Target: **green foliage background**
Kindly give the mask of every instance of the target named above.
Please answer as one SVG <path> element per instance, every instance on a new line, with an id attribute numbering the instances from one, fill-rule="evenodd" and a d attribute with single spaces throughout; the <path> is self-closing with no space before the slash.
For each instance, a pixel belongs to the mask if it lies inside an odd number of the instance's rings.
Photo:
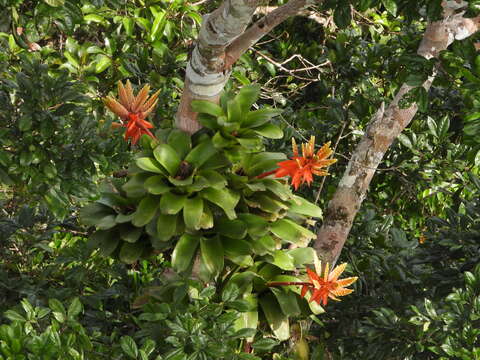
<path id="1" fill-rule="evenodd" d="M 0 359 L 57 359 L 60 353 L 68 359 L 183 359 L 178 349 L 199 354 L 197 358 L 254 359 L 253 355 L 241 353 L 241 340 L 253 334 L 235 332 L 232 323 L 245 312 L 241 305 L 229 306 L 230 297 L 220 298 L 197 281 L 177 284 L 169 299 L 165 301 L 166 273 L 171 264 L 160 254 L 128 266 L 101 256 L 86 244 L 89 230 L 78 224 L 78 207 L 99 196 L 100 181 L 125 168 L 133 156 L 119 133 L 110 127 L 114 117 L 106 112 L 100 98 L 114 91 L 116 82 L 128 78 L 138 86 L 147 82 L 162 93 L 152 121 L 158 129 L 171 126 L 181 92 L 186 61 L 204 14 L 217 7 L 220 1 L 210 1 L 197 6 L 186 1 L 46 0 L 42 1 L 0 0 L 0 242 L 3 252 L 0 262 Z M 312 359 L 480 359 L 480 267 L 479 195 L 480 59 L 474 46 L 477 36 L 453 44 L 440 58 L 440 72 L 429 93 L 413 93 L 421 108 L 412 124 L 391 148 L 375 177 L 341 258 L 360 279 L 354 286 L 355 292 L 340 303 L 328 304 L 327 312 L 314 318 L 292 317 L 300 322 L 303 332 L 293 333 L 291 341 L 279 344 L 265 326 L 254 340 L 255 356 L 266 359 L 300 359 L 300 346 L 307 339 Z M 333 140 L 339 161 L 329 170 L 333 175 L 301 191 L 302 195 L 324 207 L 333 193 L 350 154 L 368 122 L 383 101 L 387 104 L 404 81 L 417 85 L 431 73 L 434 64 L 414 55 L 428 19 L 439 17 L 440 1 L 344 1 L 326 1 L 314 9 L 322 18 L 334 20 L 322 25 L 305 17 L 292 18 L 273 31 L 274 38 L 244 55 L 235 67 L 227 89 L 235 93 L 242 84 L 262 84 L 262 97 L 258 104 L 283 108 L 283 114 L 272 121 L 284 130 L 284 139 L 264 142 L 271 151 L 288 152 L 291 135 L 302 141 L 315 134 L 318 144 Z M 293 70 L 319 64 L 325 65 L 298 73 L 286 72 L 266 59 L 280 62 L 297 55 L 283 66 Z M 471 0 L 468 14 L 475 15 L 477 3 Z M 154 301 L 142 309 L 141 305 L 153 297 Z"/>

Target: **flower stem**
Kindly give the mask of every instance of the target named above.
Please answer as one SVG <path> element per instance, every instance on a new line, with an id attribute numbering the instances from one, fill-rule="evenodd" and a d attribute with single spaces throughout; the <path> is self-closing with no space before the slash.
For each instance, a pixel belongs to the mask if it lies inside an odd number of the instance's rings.
<path id="1" fill-rule="evenodd" d="M 313 284 L 309 282 L 269 282 L 265 285 L 268 287 L 285 286 L 289 286 L 293 285 L 298 286 L 306 286 L 313 287 Z"/>
<path id="2" fill-rule="evenodd" d="M 256 178 L 261 179 L 266 177 L 270 175 L 275 173 L 277 171 L 275 170 L 271 170 L 273 171 L 266 172 L 256 176 Z"/>

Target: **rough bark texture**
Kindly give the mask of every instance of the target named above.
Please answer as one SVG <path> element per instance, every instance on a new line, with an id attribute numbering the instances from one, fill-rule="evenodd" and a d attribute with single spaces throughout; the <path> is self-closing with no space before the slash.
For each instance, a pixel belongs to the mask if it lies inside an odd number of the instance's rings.
<path id="1" fill-rule="evenodd" d="M 258 5 L 261 0 L 225 0 L 221 6 L 213 12 L 204 16 L 198 40 L 187 65 L 184 89 L 176 118 L 176 126 L 185 132 L 193 133 L 200 129 L 201 125 L 196 120 L 197 114 L 192 110 L 190 105 L 192 100 L 199 99 L 211 101 L 217 103 L 221 92 L 230 75 L 232 66 L 245 51 L 276 26 L 286 19 L 304 8 L 312 0 L 292 0 L 286 4 L 277 8 L 245 31 Z"/>
<path id="2" fill-rule="evenodd" d="M 370 182 L 378 166 L 387 150 L 394 140 L 411 121 L 418 109 L 416 103 L 405 109 L 399 108 L 399 102 L 412 87 L 404 84 L 386 110 L 383 105 L 377 112 L 369 124 L 363 137 L 355 149 L 337 189 L 328 206 L 323 224 L 318 233 L 314 246 L 321 260 L 332 264 L 336 262 L 350 231 L 354 218 L 366 196 Z M 479 30 L 479 18 L 469 19 L 462 17 L 464 13 L 453 15 L 446 8 L 444 20 L 432 23 L 428 26 L 418 50 L 418 54 L 428 59 L 438 56 L 441 51 L 446 49 L 455 39 L 462 40 Z M 428 90 L 431 85 L 435 75 L 433 75 L 422 85 Z"/>

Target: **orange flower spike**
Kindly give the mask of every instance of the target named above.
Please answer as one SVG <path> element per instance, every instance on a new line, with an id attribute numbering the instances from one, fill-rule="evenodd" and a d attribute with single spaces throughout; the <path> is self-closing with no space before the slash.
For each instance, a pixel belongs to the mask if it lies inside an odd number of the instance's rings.
<path id="1" fill-rule="evenodd" d="M 123 127 L 127 128 L 125 135 L 125 139 L 131 139 L 132 144 L 136 144 L 141 136 L 145 134 L 153 138 L 155 138 L 151 131 L 147 130 L 155 127 L 151 123 L 145 120 L 148 115 L 153 111 L 158 101 L 159 90 L 149 98 L 148 93 L 151 87 L 147 84 L 142 88 L 137 96 L 134 96 L 132 86 L 128 79 L 125 86 L 119 81 L 118 86 L 119 101 L 109 96 L 103 99 L 106 106 L 121 119 L 121 123 L 113 127 Z"/>
<path id="2" fill-rule="evenodd" d="M 275 172 L 275 177 L 280 177 L 289 176 L 292 178 L 291 183 L 297 191 L 299 186 L 306 182 L 309 186 L 313 181 L 313 175 L 325 176 L 329 173 L 322 169 L 336 162 L 336 159 L 327 159 L 333 152 L 330 148 L 330 142 L 324 144 L 320 150 L 315 155 L 315 138 L 313 135 L 308 142 L 301 144 L 302 155 L 299 156 L 297 145 L 294 138 L 292 138 L 292 146 L 293 156 L 291 159 L 277 163 L 279 167 Z"/>
<path id="3" fill-rule="evenodd" d="M 346 263 L 336 266 L 330 273 L 329 268 L 329 264 L 327 263 L 323 272 L 323 277 L 317 275 L 322 273 L 321 269 L 321 265 L 319 261 L 315 261 L 316 272 L 308 268 L 307 269 L 307 274 L 312 285 L 310 288 L 306 286 L 302 286 L 301 297 L 305 296 L 309 289 L 311 293 L 310 302 L 315 301 L 319 304 L 327 305 L 328 299 L 329 298 L 336 301 L 341 301 L 337 297 L 345 296 L 353 292 L 353 289 L 345 288 L 353 283 L 359 278 L 355 277 L 352 277 L 339 280 L 338 279 L 345 269 L 347 265 Z"/>

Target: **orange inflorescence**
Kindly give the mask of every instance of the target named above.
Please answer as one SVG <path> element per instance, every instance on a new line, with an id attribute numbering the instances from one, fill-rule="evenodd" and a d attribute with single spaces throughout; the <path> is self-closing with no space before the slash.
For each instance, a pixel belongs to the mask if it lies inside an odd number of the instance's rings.
<path id="1" fill-rule="evenodd" d="M 339 264 L 332 272 L 329 272 L 329 266 L 327 262 L 322 278 L 321 274 L 320 276 L 321 269 L 317 269 L 317 272 L 307 268 L 307 274 L 310 281 L 310 285 L 302 284 L 301 295 L 303 298 L 309 290 L 311 293 L 310 302 L 315 301 L 319 304 L 327 305 L 328 298 L 338 301 L 341 301 L 337 297 L 348 295 L 354 290 L 345 288 L 356 281 L 358 277 L 351 277 L 343 279 L 338 279 L 345 269 L 348 263 Z"/>
<path id="2" fill-rule="evenodd" d="M 289 176 L 292 178 L 291 182 L 296 191 L 299 186 L 306 182 L 309 186 L 313 180 L 313 175 L 325 176 L 329 173 L 322 169 L 329 166 L 337 161 L 336 159 L 326 159 L 334 152 L 330 147 L 330 142 L 324 144 L 315 154 L 315 138 L 313 135 L 309 142 L 301 145 L 302 155 L 299 156 L 298 148 L 294 139 L 292 138 L 293 157 L 289 160 L 283 161 L 278 163 L 279 167 L 275 172 L 275 177 L 280 177 Z"/>
<path id="3" fill-rule="evenodd" d="M 148 94 L 150 89 L 150 85 L 145 85 L 135 98 L 130 81 L 127 80 L 125 87 L 119 80 L 118 85 L 119 101 L 109 96 L 103 99 L 106 106 L 114 113 L 120 117 L 121 123 L 116 125 L 118 127 L 126 127 L 125 139 L 131 139 L 132 144 L 136 144 L 141 136 L 145 134 L 155 139 L 155 137 L 150 130 L 155 126 L 144 119 L 153 111 L 158 101 L 159 90 L 149 98 Z"/>
<path id="4" fill-rule="evenodd" d="M 424 234 L 421 234 L 418 240 L 419 244 L 424 244 L 427 238 L 426 237 Z"/>

